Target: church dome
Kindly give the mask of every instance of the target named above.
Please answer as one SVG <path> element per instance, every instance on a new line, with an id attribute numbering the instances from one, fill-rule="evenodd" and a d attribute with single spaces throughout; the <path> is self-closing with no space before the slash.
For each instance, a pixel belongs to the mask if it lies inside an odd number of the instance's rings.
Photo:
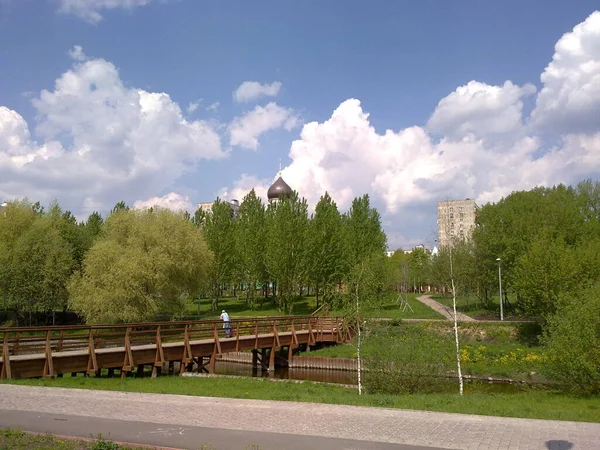
<path id="1" fill-rule="evenodd" d="M 291 196 L 293 193 L 293 191 L 289 185 L 283 180 L 280 175 L 277 180 L 270 187 L 267 192 L 267 196 L 269 200 L 278 199 Z"/>

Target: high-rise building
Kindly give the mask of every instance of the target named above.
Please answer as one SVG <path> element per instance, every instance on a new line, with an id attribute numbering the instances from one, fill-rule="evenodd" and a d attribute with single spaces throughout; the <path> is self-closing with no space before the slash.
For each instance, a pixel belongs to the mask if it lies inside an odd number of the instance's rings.
<path id="1" fill-rule="evenodd" d="M 469 199 L 463 200 L 438 201 L 437 210 L 438 242 L 440 247 L 444 247 L 451 246 L 456 239 L 465 240 L 469 240 L 476 225 L 477 206 L 474 200 Z"/>
<path id="2" fill-rule="evenodd" d="M 232 217 L 237 217 L 239 214 L 239 204 L 238 200 L 232 200 L 230 201 L 225 201 L 229 206 L 230 208 Z M 197 204 L 197 209 L 200 209 L 207 213 L 210 213 L 214 202 L 205 202 Z"/>

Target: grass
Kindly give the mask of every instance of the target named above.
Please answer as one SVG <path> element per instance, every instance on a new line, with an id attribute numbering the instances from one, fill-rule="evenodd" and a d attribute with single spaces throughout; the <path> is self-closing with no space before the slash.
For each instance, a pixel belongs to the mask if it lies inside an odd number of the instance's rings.
<path id="1" fill-rule="evenodd" d="M 268 316 L 280 316 L 285 314 L 278 310 L 276 303 L 271 299 L 263 301 L 262 306 L 259 299 L 255 310 L 250 309 L 243 298 L 229 297 L 220 298 L 218 311 L 210 311 L 211 303 L 210 299 L 201 299 L 199 317 L 197 303 L 190 306 L 187 312 L 190 318 L 213 319 L 218 319 L 220 315 L 220 310 L 225 309 L 232 318 Z M 407 318 L 426 319 L 443 319 L 443 316 L 415 299 L 419 294 L 408 294 L 404 296 L 414 312 L 401 310 L 396 294 L 386 294 L 384 303 L 379 309 L 366 311 L 365 316 L 373 318 L 403 319 Z M 293 315 L 310 315 L 317 309 L 315 296 L 305 296 L 295 301 Z M 331 311 L 331 315 L 341 314 L 341 311 Z"/>
<path id="2" fill-rule="evenodd" d="M 160 377 L 156 379 L 135 378 L 119 379 L 88 378 L 78 377 L 51 380 L 35 379 L 4 381 L 11 384 L 148 393 L 189 395 L 249 399 L 309 402 L 380 407 L 512 417 L 595 422 L 600 422 L 600 403 L 597 397 L 574 397 L 546 391 L 526 390 L 511 394 L 492 392 L 493 385 L 467 384 L 464 397 L 451 393 L 395 396 L 382 394 L 368 394 L 360 396 L 355 390 L 341 387 L 336 387 L 308 382 L 302 383 L 277 383 L 262 379 L 197 378 L 179 377 Z"/>
<path id="3" fill-rule="evenodd" d="M 128 447 L 120 446 L 113 442 L 105 440 L 99 437 L 92 441 L 85 440 L 63 439 L 56 438 L 51 435 L 44 435 L 24 432 L 17 429 L 0 429 L 0 450 L 84 450 L 132 450 L 139 447 Z"/>
<path id="4" fill-rule="evenodd" d="M 461 312 L 469 316 L 479 320 L 500 320 L 500 312 L 499 297 L 491 297 L 489 308 L 485 308 L 483 304 L 477 297 L 471 296 L 457 296 L 457 311 Z M 516 303 L 516 299 L 511 299 L 512 309 L 505 304 L 503 309 L 504 320 L 522 320 L 527 318 L 520 315 L 515 312 L 514 307 Z M 452 307 L 452 298 L 450 294 L 444 296 L 440 293 L 432 296 L 433 299 L 449 307 Z"/>

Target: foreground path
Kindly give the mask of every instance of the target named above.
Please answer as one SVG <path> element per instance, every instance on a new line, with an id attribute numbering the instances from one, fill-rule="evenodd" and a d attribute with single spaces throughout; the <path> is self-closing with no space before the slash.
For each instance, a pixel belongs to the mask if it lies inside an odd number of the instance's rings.
<path id="1" fill-rule="evenodd" d="M 69 423 L 68 433 L 84 436 L 99 432 L 116 440 L 189 448 L 199 448 L 204 444 L 213 444 L 218 449 L 245 449 L 248 444 L 258 444 L 257 450 L 313 448 L 350 449 L 429 449 L 433 448 L 456 449 L 565 449 L 600 450 L 600 424 L 508 418 L 307 403 L 230 399 L 171 395 L 131 393 L 8 385 L 0 385 L 0 426 L 18 425 L 24 430 L 64 432 Z M 192 437 L 193 443 L 176 444 L 187 434 Z M 384 446 L 376 443 L 401 444 Z M 118 427 L 117 421 L 125 421 Z"/>
<path id="2" fill-rule="evenodd" d="M 417 300 L 436 311 L 445 316 L 449 320 L 453 320 L 453 309 L 440 303 L 436 301 L 429 295 L 417 296 Z M 477 320 L 471 317 L 457 311 L 457 320 L 464 322 L 476 322 Z"/>

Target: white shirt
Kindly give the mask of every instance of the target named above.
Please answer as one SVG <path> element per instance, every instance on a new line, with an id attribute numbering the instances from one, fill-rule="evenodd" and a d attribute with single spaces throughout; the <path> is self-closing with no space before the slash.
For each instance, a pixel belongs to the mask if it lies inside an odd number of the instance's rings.
<path id="1" fill-rule="evenodd" d="M 228 313 L 224 312 L 223 312 L 220 317 L 224 322 L 229 322 L 230 320 Z"/>

